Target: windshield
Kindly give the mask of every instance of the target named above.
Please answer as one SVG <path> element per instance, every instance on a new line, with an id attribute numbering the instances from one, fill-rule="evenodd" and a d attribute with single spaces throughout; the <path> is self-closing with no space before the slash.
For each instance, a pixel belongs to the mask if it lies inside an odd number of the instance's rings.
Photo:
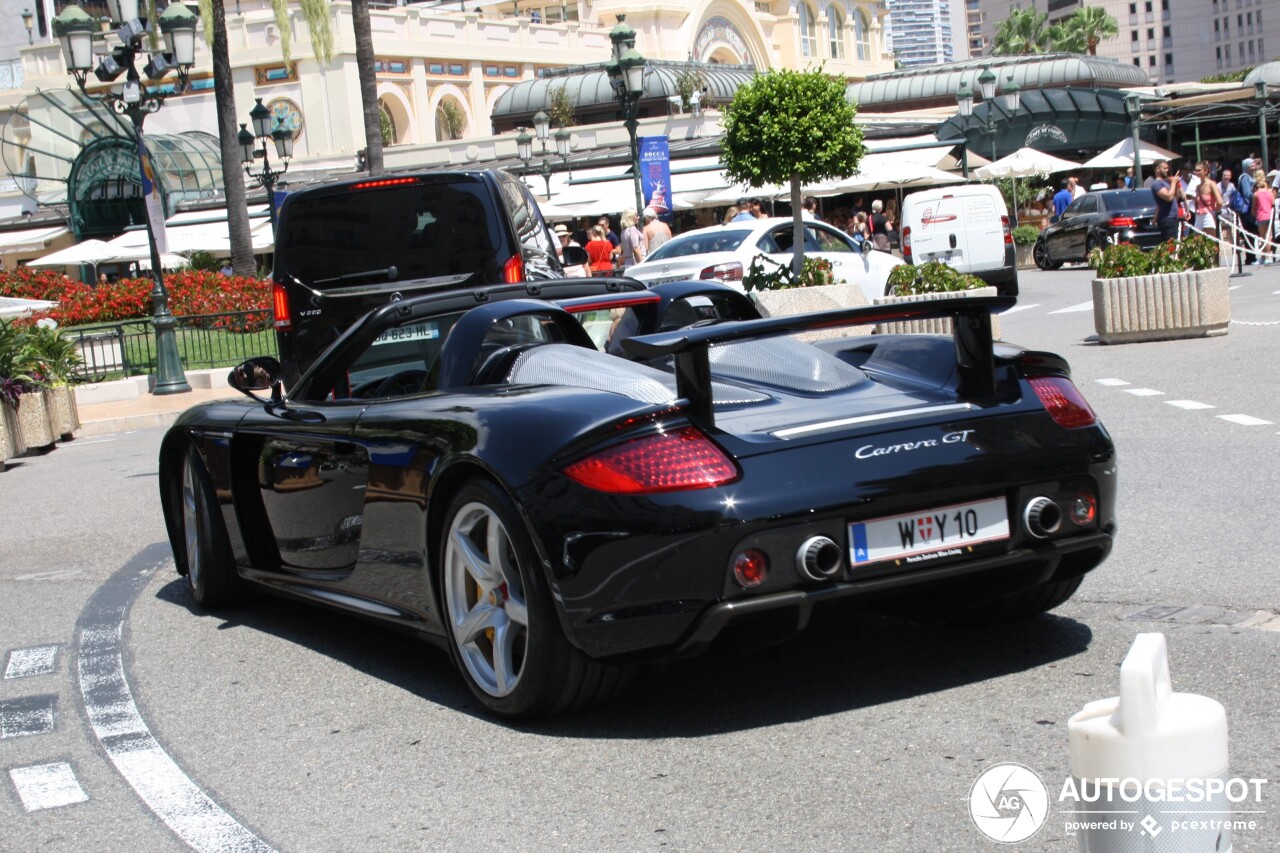
<path id="1" fill-rule="evenodd" d="M 325 289 L 362 284 L 482 273 L 481 280 L 500 281 L 502 231 L 492 203 L 486 203 L 486 188 L 480 181 L 459 176 L 448 181 L 370 188 L 345 188 L 335 193 L 316 194 L 292 199 L 276 240 L 278 269 L 308 285 Z M 343 277 L 354 273 L 361 274 L 356 282 Z"/>
<path id="2" fill-rule="evenodd" d="M 653 261 L 716 252 L 724 252 L 736 250 L 753 231 L 749 229 L 717 229 L 712 231 L 693 232 L 673 238 L 651 254 L 647 260 Z"/>

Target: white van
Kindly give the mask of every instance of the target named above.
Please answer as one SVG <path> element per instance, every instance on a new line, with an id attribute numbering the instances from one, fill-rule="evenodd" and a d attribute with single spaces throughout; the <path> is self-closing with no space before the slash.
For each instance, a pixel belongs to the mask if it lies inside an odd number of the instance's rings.
<path id="1" fill-rule="evenodd" d="M 1007 206 L 996 187 L 983 184 L 965 184 L 924 190 L 907 195 L 904 199 L 900 227 L 901 250 L 905 261 L 917 265 L 936 260 L 944 262 L 960 272 L 974 275 L 997 287 L 1001 295 L 1018 295 L 1018 284 L 1015 249 Z"/>

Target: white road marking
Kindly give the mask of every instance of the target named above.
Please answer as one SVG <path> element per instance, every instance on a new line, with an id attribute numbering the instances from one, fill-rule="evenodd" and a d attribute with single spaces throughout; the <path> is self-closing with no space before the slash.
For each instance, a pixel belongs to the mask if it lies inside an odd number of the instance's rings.
<path id="1" fill-rule="evenodd" d="M 1266 420 L 1243 414 L 1234 414 L 1230 415 L 1222 415 L 1216 416 L 1220 419 L 1233 423 L 1247 426 L 1272 425 L 1273 422 Z"/>
<path id="2" fill-rule="evenodd" d="M 1000 313 L 1007 315 L 1021 311 L 1039 307 L 1039 304 L 1019 304 Z"/>
<path id="3" fill-rule="evenodd" d="M 0 739 L 45 734 L 52 732 L 55 726 L 55 711 L 56 697 L 52 695 L 31 696 L 0 702 Z"/>
<path id="4" fill-rule="evenodd" d="M 1070 307 L 1049 312 L 1049 314 L 1054 314 L 1078 312 L 1089 311 L 1093 310 L 1093 302 L 1089 301 L 1075 305 Z"/>
<path id="5" fill-rule="evenodd" d="M 1164 403 L 1186 410 L 1193 410 L 1212 409 L 1217 407 L 1214 405 L 1191 400 L 1168 400 Z"/>
<path id="6" fill-rule="evenodd" d="M 54 645 L 14 650 L 10 652 L 9 661 L 3 677 L 7 679 L 54 673 L 58 647 Z"/>
<path id="7" fill-rule="evenodd" d="M 1116 378 L 1105 378 L 1095 380 L 1097 384 L 1108 386 L 1123 386 L 1131 384 L 1128 381 Z"/>
<path id="8" fill-rule="evenodd" d="M 71 449 L 88 446 L 100 443 L 105 443 L 114 442 L 117 438 L 95 438 L 91 439 L 79 439 L 73 442 L 65 442 L 58 445 L 59 449 Z"/>
<path id="9" fill-rule="evenodd" d="M 74 570 L 64 569 L 45 572 L 29 573 L 16 576 L 14 579 L 20 581 L 41 581 L 65 579 L 78 576 L 83 573 L 78 570 Z"/>
<path id="10" fill-rule="evenodd" d="M 88 797 L 79 783 L 70 764 L 63 762 L 10 769 L 9 775 L 27 812 L 64 806 L 87 801 Z"/>
<path id="11" fill-rule="evenodd" d="M 273 853 L 273 848 L 257 837 L 209 797 L 183 771 L 150 732 L 137 707 L 124 671 L 122 635 L 129 606 L 153 571 L 167 561 L 167 547 L 161 546 L 146 550 L 97 591 L 84 610 L 78 626 L 77 665 L 79 688 L 91 728 L 115 767 L 145 803 L 183 842 L 198 851 Z"/>
<path id="12" fill-rule="evenodd" d="M 1141 397 L 1154 396 L 1161 396 L 1165 393 L 1154 389 L 1142 388 L 1133 388 L 1131 389 L 1124 389 L 1126 393 Z"/>

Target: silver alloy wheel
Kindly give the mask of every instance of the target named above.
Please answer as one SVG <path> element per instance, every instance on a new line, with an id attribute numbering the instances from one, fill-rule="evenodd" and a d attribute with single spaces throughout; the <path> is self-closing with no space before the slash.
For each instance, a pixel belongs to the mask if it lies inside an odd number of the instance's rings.
<path id="1" fill-rule="evenodd" d="M 188 582 L 194 589 L 197 585 L 203 568 L 201 564 L 203 557 L 201 548 L 199 530 L 200 518 L 199 473 L 194 453 L 188 453 L 185 463 L 182 491 L 184 534 Z"/>
<path id="2" fill-rule="evenodd" d="M 490 507 L 480 502 L 469 502 L 454 515 L 450 525 L 444 560 L 444 591 L 446 616 L 462 661 L 475 684 L 486 693 L 495 697 L 505 697 L 515 689 L 523 673 L 528 637 L 528 607 L 514 547 L 502 521 Z"/>

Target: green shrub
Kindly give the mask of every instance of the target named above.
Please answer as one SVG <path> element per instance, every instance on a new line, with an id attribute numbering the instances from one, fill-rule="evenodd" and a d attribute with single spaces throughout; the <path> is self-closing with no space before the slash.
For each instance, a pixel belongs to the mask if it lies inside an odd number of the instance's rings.
<path id="1" fill-rule="evenodd" d="M 213 253 L 206 251 L 195 251 L 190 254 L 189 259 L 189 268 L 193 271 L 201 271 L 218 272 L 221 268 L 222 264 Z"/>
<path id="2" fill-rule="evenodd" d="M 62 335 L 57 323 L 51 319 L 42 319 L 28 329 L 29 338 L 33 357 L 40 366 L 40 373 L 43 380 L 51 384 L 63 384 L 72 382 L 75 377 L 75 370 L 83 363 L 76 343 L 71 338 Z"/>
<path id="3" fill-rule="evenodd" d="M 827 285 L 836 283 L 831 263 L 824 258 L 804 257 L 801 273 L 798 277 L 793 274 L 790 263 L 780 263 L 759 254 L 754 260 L 743 279 L 744 290 L 775 290 L 804 287 Z"/>
<path id="4" fill-rule="evenodd" d="M 891 295 L 904 296 L 944 292 L 962 291 L 989 286 L 976 276 L 960 273 L 946 264 L 939 261 L 931 261 L 919 266 L 900 264 L 892 269 L 887 282 L 892 286 Z"/>
<path id="5" fill-rule="evenodd" d="M 1040 233 L 1040 229 L 1032 225 L 1019 225 L 1012 230 L 1012 237 L 1016 245 L 1029 245 L 1034 244 Z"/>
<path id="6" fill-rule="evenodd" d="M 1178 243 L 1167 241 L 1146 252 L 1132 244 L 1122 243 L 1095 250 L 1089 256 L 1089 264 L 1097 273 L 1098 278 L 1105 279 L 1211 269 L 1218 265 L 1218 247 L 1216 242 L 1202 235 L 1195 235 Z"/>

